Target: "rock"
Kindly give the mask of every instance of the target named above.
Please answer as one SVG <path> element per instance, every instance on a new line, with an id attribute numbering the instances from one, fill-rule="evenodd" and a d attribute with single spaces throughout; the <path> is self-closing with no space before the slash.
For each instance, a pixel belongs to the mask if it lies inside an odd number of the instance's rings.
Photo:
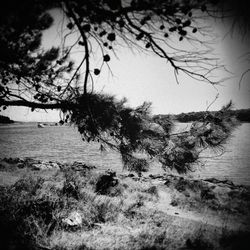
<path id="1" fill-rule="evenodd" d="M 164 183 L 164 185 L 169 186 L 171 182 L 169 179 L 166 179 Z"/>
<path id="2" fill-rule="evenodd" d="M 132 173 L 130 173 L 126 176 L 132 178 L 132 177 L 136 176 Z"/>
<path id="3" fill-rule="evenodd" d="M 41 161 L 33 159 L 34 158 L 26 157 L 24 160 L 25 163 L 30 164 L 37 163 L 41 163 Z"/>
<path id="4" fill-rule="evenodd" d="M 188 185 L 188 181 L 186 180 L 182 177 L 181 177 L 178 182 L 177 182 L 175 186 L 176 190 L 179 190 L 177 191 L 181 192 L 185 191 Z"/>
<path id="5" fill-rule="evenodd" d="M 91 165 L 87 165 L 84 163 L 75 161 L 71 166 L 72 169 L 78 171 L 87 170 L 91 170 L 96 168 L 96 167 Z"/>
<path id="6" fill-rule="evenodd" d="M 60 168 L 58 164 L 56 163 L 43 162 L 41 163 L 34 163 L 31 165 L 33 170 L 50 170 L 54 169 L 55 170 L 59 170 Z"/>
<path id="7" fill-rule="evenodd" d="M 24 163 L 22 162 L 24 161 L 18 158 L 2 158 L 4 159 L 0 159 L 0 170 L 9 171 L 10 171 L 16 170 L 17 166 L 19 168 L 21 168 Z"/>
<path id="8" fill-rule="evenodd" d="M 145 190 L 145 192 L 156 196 L 158 197 L 159 195 L 158 194 L 158 190 L 156 186 L 153 186 L 149 187 L 149 188 Z"/>
<path id="9" fill-rule="evenodd" d="M 60 168 L 61 167 L 57 164 L 59 163 L 53 162 L 49 164 L 52 169 L 56 169 L 59 170 Z"/>
<path id="10" fill-rule="evenodd" d="M 26 165 L 22 162 L 19 162 L 17 165 L 18 168 L 24 168 L 25 166 Z"/>
<path id="11" fill-rule="evenodd" d="M 135 181 L 139 181 L 140 179 L 140 177 L 136 177 L 136 176 L 131 178 Z"/>
<path id="12" fill-rule="evenodd" d="M 20 159 L 18 158 L 4 158 L 3 161 L 5 161 L 7 163 L 12 164 L 16 164 L 20 162 L 24 162 Z"/>
<path id="13" fill-rule="evenodd" d="M 216 184 L 226 184 L 226 185 L 234 187 L 235 185 L 232 181 L 225 179 L 227 180 L 219 180 L 215 178 L 208 178 L 203 180 L 209 182 Z"/>
<path id="14" fill-rule="evenodd" d="M 66 218 L 62 219 L 63 224 L 68 227 L 80 227 L 82 223 L 82 218 L 79 212 L 75 211 L 74 211 L 70 213 Z"/>
<path id="15" fill-rule="evenodd" d="M 47 166 L 44 164 L 32 164 L 32 170 L 47 170 Z"/>
<path id="16" fill-rule="evenodd" d="M 155 175 L 151 174 L 148 176 L 152 179 L 160 179 L 164 177 L 160 174 L 153 174 Z"/>
<path id="17" fill-rule="evenodd" d="M 195 136 L 188 136 L 184 142 L 185 146 L 189 149 L 193 149 L 195 145 L 196 140 Z"/>
<path id="18" fill-rule="evenodd" d="M 183 190 L 183 194 L 187 197 L 190 197 L 190 193 L 186 190 L 184 192 Z"/>
<path id="19" fill-rule="evenodd" d="M 177 200 L 172 200 L 170 204 L 170 205 L 176 207 L 174 206 L 178 206 L 178 204 Z"/>
<path id="20" fill-rule="evenodd" d="M 5 169 L 5 164 L 4 166 L 1 162 L 0 164 L 0 168 L 1 170 Z"/>
<path id="21" fill-rule="evenodd" d="M 224 183 L 230 186 L 234 186 L 234 183 L 232 181 L 228 180 L 225 180 L 221 182 Z"/>
<path id="22" fill-rule="evenodd" d="M 144 176 L 140 178 L 142 180 L 140 181 L 147 182 L 150 180 L 148 177 Z"/>

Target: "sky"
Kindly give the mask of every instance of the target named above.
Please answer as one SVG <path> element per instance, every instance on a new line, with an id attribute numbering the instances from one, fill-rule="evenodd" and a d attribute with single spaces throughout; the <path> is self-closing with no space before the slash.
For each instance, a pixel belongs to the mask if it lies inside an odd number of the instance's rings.
<path id="1" fill-rule="evenodd" d="M 250 108 L 250 72 L 245 75 L 240 84 L 240 78 L 245 71 L 250 68 L 249 62 L 245 58 L 240 56 L 247 52 L 249 41 L 248 37 L 243 38 L 237 32 L 228 33 L 230 27 L 226 24 L 213 23 L 214 29 L 217 39 L 213 46 L 221 61 L 226 65 L 228 70 L 233 73 L 232 78 L 215 87 L 207 83 L 196 81 L 184 75 L 179 75 L 179 85 L 175 80 L 172 68 L 163 60 L 155 55 L 142 53 L 134 53 L 128 48 L 119 48 L 117 51 L 119 58 L 112 57 L 110 64 L 111 72 L 106 69 L 101 72 L 101 76 L 95 78 L 95 89 L 100 92 L 110 93 L 115 95 L 119 98 L 127 97 L 129 105 L 134 107 L 139 105 L 146 101 L 152 102 L 152 114 L 176 114 L 186 112 L 206 110 L 209 105 L 214 101 L 209 110 L 218 110 L 232 99 L 235 109 Z M 18 121 L 36 121 L 47 122 L 52 121 L 57 122 L 61 119 L 58 111 L 39 111 L 31 112 L 30 109 L 21 107 L 11 107 L 0 114 L 7 115 L 12 119 Z M 57 17 L 55 19 L 55 26 L 44 33 L 43 41 L 45 47 L 50 47 L 52 42 L 59 41 L 59 36 L 55 29 L 59 29 Z M 78 62 L 80 55 L 76 55 L 74 59 Z"/>

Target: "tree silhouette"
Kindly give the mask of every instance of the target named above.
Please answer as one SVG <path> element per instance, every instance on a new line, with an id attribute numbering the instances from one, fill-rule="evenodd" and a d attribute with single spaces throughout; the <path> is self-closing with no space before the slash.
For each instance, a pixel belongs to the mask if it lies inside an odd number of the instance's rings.
<path id="1" fill-rule="evenodd" d="M 210 54 L 211 50 L 202 39 L 202 34 L 209 32 L 204 25 L 204 18 L 221 15 L 220 7 L 215 0 L 187 0 L 183 1 L 173 0 L 166 1 L 162 0 L 151 1 L 147 0 L 87 0 L 83 1 L 77 0 L 26 0 L 22 1 L 10 0 L 2 7 L 0 13 L 0 28 L 1 32 L 0 43 L 0 105 L 4 108 L 8 106 L 25 106 L 33 109 L 60 109 L 64 115 L 64 122 L 69 121 L 77 125 L 83 140 L 100 142 L 102 150 L 106 144 L 121 153 L 124 165 L 131 169 L 143 170 L 143 166 L 147 165 L 144 159 L 137 159 L 133 153 L 139 151 L 145 152 L 152 157 L 156 158 L 164 165 L 175 169 L 180 172 L 184 172 L 188 170 L 193 162 L 197 161 L 202 147 L 216 147 L 222 144 L 230 133 L 233 124 L 227 114 L 230 104 L 222 109 L 220 113 L 201 120 L 200 124 L 194 124 L 189 132 L 179 135 L 171 135 L 171 122 L 152 118 L 150 112 L 150 103 L 145 103 L 135 109 L 127 107 L 125 99 L 118 102 L 114 96 L 95 93 L 94 88 L 95 75 L 101 74 L 103 67 L 108 66 L 112 56 L 119 53 L 119 44 L 125 44 L 132 48 L 153 53 L 165 60 L 172 67 L 178 83 L 178 73 L 183 73 L 192 78 L 207 82 L 213 85 L 219 83 L 213 77 L 214 72 L 223 66 L 217 64 L 217 59 Z M 42 32 L 53 24 L 53 17 L 47 12 L 56 7 L 61 10 L 62 28 L 69 31 L 61 34 L 61 46 L 45 50 L 42 46 Z M 84 51 L 80 65 L 75 65 L 69 57 L 76 46 L 82 46 Z M 99 52 L 96 56 L 102 59 L 102 66 L 98 68 L 91 64 L 95 53 L 94 49 Z M 67 43 L 68 36 L 75 41 L 72 46 Z M 186 50 L 182 43 L 189 44 Z"/>

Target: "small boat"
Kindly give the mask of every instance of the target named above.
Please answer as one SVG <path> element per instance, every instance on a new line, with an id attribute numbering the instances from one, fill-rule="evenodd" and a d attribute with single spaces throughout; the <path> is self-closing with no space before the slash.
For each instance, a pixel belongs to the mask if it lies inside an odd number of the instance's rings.
<path id="1" fill-rule="evenodd" d="M 44 124 L 40 123 L 37 125 L 39 128 L 44 128 L 46 126 Z"/>

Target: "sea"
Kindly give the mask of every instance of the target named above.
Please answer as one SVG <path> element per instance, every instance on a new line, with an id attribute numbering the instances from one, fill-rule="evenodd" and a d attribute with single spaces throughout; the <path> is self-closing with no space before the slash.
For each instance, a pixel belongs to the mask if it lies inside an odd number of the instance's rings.
<path id="1" fill-rule="evenodd" d="M 0 126 L 0 158 L 10 157 L 14 158 L 17 157 L 21 158 L 28 157 L 45 161 L 55 161 L 71 163 L 78 161 L 88 164 L 95 165 L 98 169 L 103 170 L 111 169 L 119 173 L 124 171 L 120 156 L 117 152 L 109 149 L 105 151 L 100 151 L 100 144 L 96 143 L 87 143 L 83 141 L 75 126 L 46 126 L 43 128 L 39 128 L 37 123 L 30 123 L 17 123 Z M 187 175 L 197 178 L 215 178 L 223 180 L 228 179 L 239 185 L 250 185 L 250 123 L 241 123 L 233 132 L 231 137 L 224 146 L 224 150 L 208 151 L 204 151 L 201 156 L 201 163 L 194 166 L 194 170 Z M 163 171 L 160 164 L 155 161 L 151 161 L 151 173 L 162 173 Z M 188 124 L 180 123 L 176 125 L 175 131 L 184 131 L 188 126 Z"/>

